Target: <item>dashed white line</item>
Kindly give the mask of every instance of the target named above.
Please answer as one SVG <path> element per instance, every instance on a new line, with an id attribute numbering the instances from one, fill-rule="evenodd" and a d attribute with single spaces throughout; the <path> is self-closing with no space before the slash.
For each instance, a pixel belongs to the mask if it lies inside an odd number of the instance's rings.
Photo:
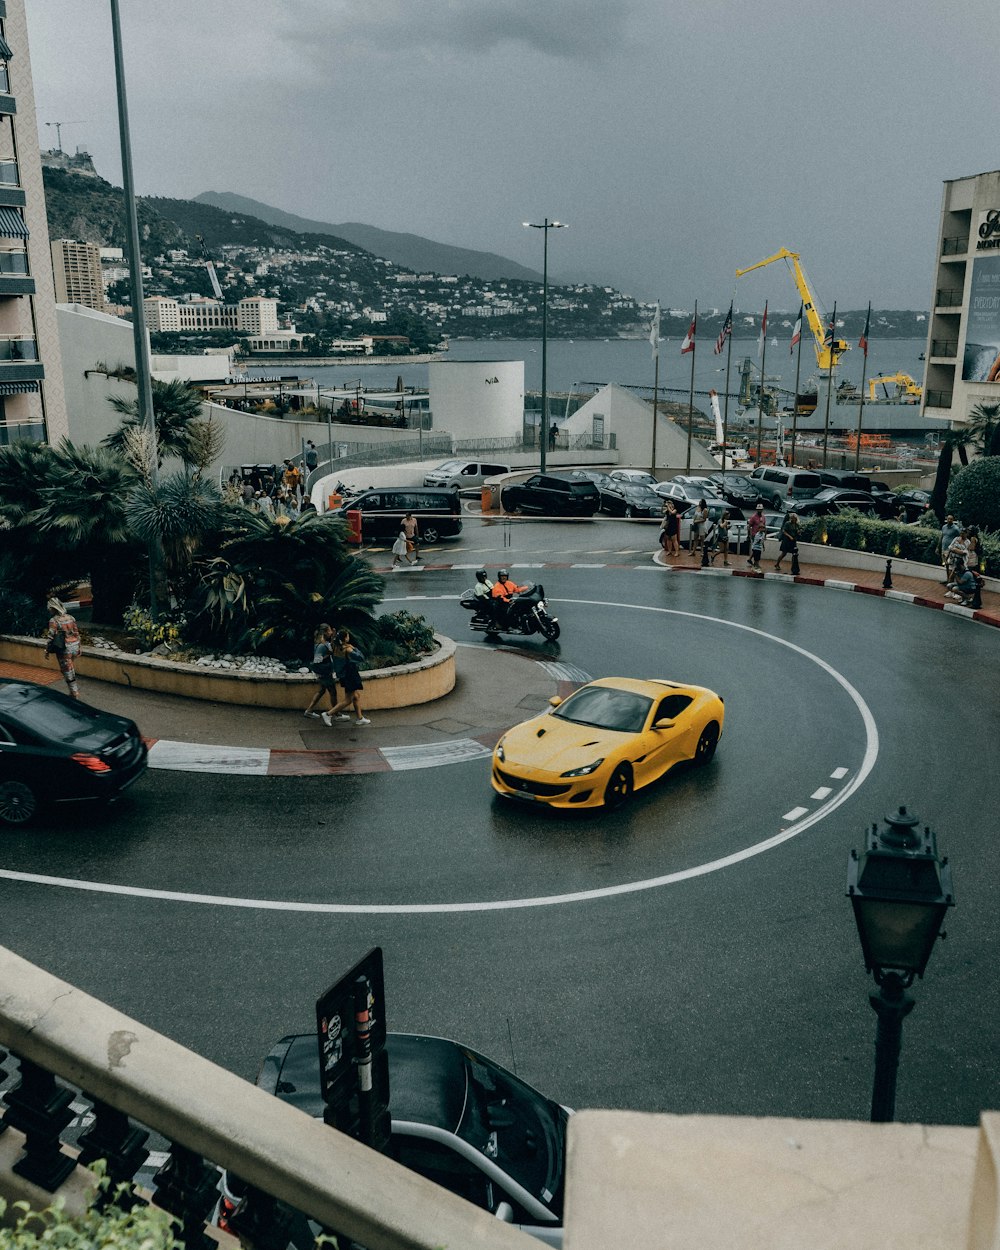
<path id="1" fill-rule="evenodd" d="M 808 809 L 800 806 L 794 808 L 790 811 L 784 814 L 782 818 L 785 821 L 796 821 L 808 813 Z"/>
<path id="2" fill-rule="evenodd" d="M 828 787 L 819 787 L 810 797 L 815 800 L 822 800 L 827 798 L 832 792 L 832 788 Z"/>
<path id="3" fill-rule="evenodd" d="M 839 767 L 831 773 L 831 778 L 837 780 L 843 779 L 847 775 L 849 770 L 843 767 Z"/>

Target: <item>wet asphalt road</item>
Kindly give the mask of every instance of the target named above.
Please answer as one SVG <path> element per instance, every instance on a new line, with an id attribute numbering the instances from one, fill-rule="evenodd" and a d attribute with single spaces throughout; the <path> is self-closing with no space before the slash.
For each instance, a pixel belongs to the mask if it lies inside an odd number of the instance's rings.
<path id="1" fill-rule="evenodd" d="M 711 686 L 726 697 L 726 730 L 714 764 L 665 779 L 613 816 L 559 816 L 494 801 L 483 761 L 421 771 L 322 778 L 257 778 L 152 772 L 104 819 L 83 811 L 55 826 L 4 834 L 4 867 L 137 886 L 298 903 L 490 905 L 489 909 L 408 914 L 311 914 L 108 896 L 0 881 L 0 942 L 248 1078 L 278 1035 L 310 1028 L 314 997 L 373 943 L 384 946 L 389 1027 L 455 1036 L 493 1055 L 547 1093 L 571 1105 L 740 1114 L 866 1118 L 870 1093 L 875 1022 L 845 886 L 847 850 L 862 845 L 865 825 L 904 801 L 935 829 L 952 864 L 958 901 L 905 1026 L 896 1116 L 926 1122 L 974 1124 L 982 1108 L 1000 1106 L 995 828 L 1000 788 L 991 760 L 999 729 L 996 631 L 899 603 L 805 587 L 664 575 L 625 555 L 620 569 L 546 569 L 543 582 L 564 627 L 560 645 L 537 649 L 599 675 L 672 676 Z M 391 581 L 389 588 L 453 637 L 472 639 L 455 597 L 471 578 L 458 569 Z M 820 807 L 819 788 L 849 792 L 860 769 L 868 775 L 837 809 L 796 837 L 710 872 L 699 867 L 744 853 L 790 824 L 787 812 Z M 577 559 L 559 527 L 541 527 L 518 547 L 551 559 Z M 463 564 L 477 559 L 487 532 L 477 530 L 444 557 Z M 688 873 L 683 879 L 595 898 L 550 900 Z M 541 905 L 492 906 L 529 898 Z"/>

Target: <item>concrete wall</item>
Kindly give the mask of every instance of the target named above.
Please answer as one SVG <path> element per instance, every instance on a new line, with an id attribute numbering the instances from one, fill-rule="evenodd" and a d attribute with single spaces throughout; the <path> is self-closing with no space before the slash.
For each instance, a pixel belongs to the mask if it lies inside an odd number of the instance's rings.
<path id="1" fill-rule="evenodd" d="M 522 430 L 524 403 L 524 360 L 508 361 L 433 361 L 428 365 L 430 404 L 434 422 L 433 433 L 449 433 L 454 440 L 520 436 Z"/>
<path id="2" fill-rule="evenodd" d="M 567 434 L 571 451 L 576 440 L 592 433 L 595 417 L 602 416 L 605 439 L 614 434 L 619 466 L 649 470 L 652 452 L 652 404 L 613 384 L 609 384 L 598 392 L 562 424 L 561 429 Z M 687 432 L 658 409 L 656 437 L 656 474 L 659 479 L 683 471 L 687 460 Z M 718 470 L 719 466 L 700 441 L 692 440 L 691 469 L 694 474 L 703 469 Z"/>
<path id="3" fill-rule="evenodd" d="M 116 394 L 133 401 L 137 393 L 134 383 L 93 372 L 98 361 L 113 369 L 119 365 L 135 368 L 135 356 L 132 324 L 120 318 L 76 304 L 55 306 L 61 348 L 68 420 L 68 436 L 75 444 L 97 444 L 119 426 L 121 418 L 109 405 L 109 397 Z"/>

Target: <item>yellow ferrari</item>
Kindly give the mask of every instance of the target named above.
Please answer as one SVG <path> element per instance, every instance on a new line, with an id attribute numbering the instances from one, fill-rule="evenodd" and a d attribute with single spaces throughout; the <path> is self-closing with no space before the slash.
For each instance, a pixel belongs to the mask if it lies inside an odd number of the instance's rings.
<path id="1" fill-rule="evenodd" d="M 498 742 L 493 755 L 492 786 L 503 797 L 559 808 L 619 807 L 635 790 L 652 783 L 680 762 L 708 763 L 714 756 L 724 725 L 724 699 L 707 688 L 661 680 L 602 678 L 581 687 L 565 699 L 551 698 L 549 710 L 509 730 Z"/>

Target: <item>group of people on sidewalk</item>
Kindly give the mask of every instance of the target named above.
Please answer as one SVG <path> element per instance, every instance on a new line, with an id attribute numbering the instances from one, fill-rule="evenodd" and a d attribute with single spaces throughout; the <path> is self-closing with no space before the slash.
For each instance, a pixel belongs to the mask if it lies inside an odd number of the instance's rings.
<path id="1" fill-rule="evenodd" d="M 730 567 L 731 514 L 725 508 L 714 517 L 705 499 L 700 499 L 693 512 L 690 525 L 690 556 L 698 562 L 712 564 L 720 554 L 723 567 Z M 748 566 L 758 571 L 763 557 L 767 526 L 763 504 L 758 504 L 748 520 Z M 680 514 L 672 500 L 667 500 L 659 534 L 659 543 L 667 558 L 680 558 Z M 784 519 L 779 539 L 779 554 L 774 567 L 780 571 L 785 555 L 796 555 L 799 535 L 799 521 L 796 513 L 790 511 Z"/>
<path id="2" fill-rule="evenodd" d="M 970 606 L 980 593 L 984 582 L 980 575 L 981 555 L 979 533 L 977 527 L 961 527 L 952 514 L 948 514 L 941 529 L 940 552 L 942 564 L 946 571 L 946 588 L 945 597 Z"/>
<path id="3" fill-rule="evenodd" d="M 362 710 L 361 693 L 364 687 L 360 674 L 365 658 L 359 648 L 352 643 L 350 632 L 346 629 L 333 630 L 331 624 L 323 622 L 319 625 L 314 635 L 314 653 L 311 668 L 319 687 L 303 714 L 306 718 L 320 719 L 329 727 L 334 720 L 345 721 L 352 719 L 348 708 L 353 711 L 356 725 L 365 726 L 371 723 Z M 321 713 L 317 709 L 325 697 L 329 700 L 329 708 Z M 338 683 L 344 693 L 342 699 L 337 697 Z"/>

